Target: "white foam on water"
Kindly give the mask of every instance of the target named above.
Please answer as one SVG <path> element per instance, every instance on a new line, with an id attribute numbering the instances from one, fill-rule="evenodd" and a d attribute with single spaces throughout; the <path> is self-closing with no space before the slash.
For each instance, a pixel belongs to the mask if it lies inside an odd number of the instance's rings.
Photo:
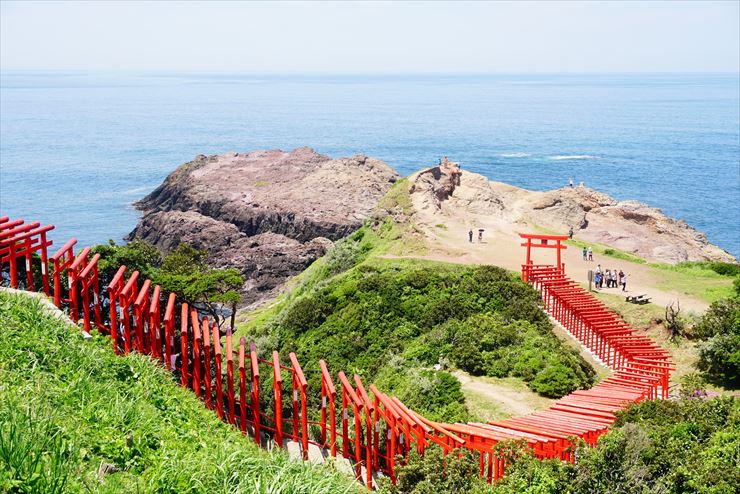
<path id="1" fill-rule="evenodd" d="M 599 159 L 595 156 L 589 155 L 555 155 L 557 156 L 553 156 L 547 157 L 551 160 L 566 160 L 587 159 Z"/>
<path id="2" fill-rule="evenodd" d="M 136 194 L 147 193 L 157 187 L 157 185 L 149 185 L 145 186 L 137 187 L 122 191 L 123 196 L 124 195 L 131 195 Z"/>
<path id="3" fill-rule="evenodd" d="M 503 153 L 498 155 L 499 157 L 510 158 L 522 158 L 531 156 L 531 154 L 530 153 L 520 152 L 517 152 L 513 153 Z"/>

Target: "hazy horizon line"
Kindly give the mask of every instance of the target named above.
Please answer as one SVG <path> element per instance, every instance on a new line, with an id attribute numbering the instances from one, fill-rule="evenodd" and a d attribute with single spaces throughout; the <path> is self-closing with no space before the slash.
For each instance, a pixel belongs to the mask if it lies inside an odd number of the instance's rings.
<path id="1" fill-rule="evenodd" d="M 22 68 L 0 68 L 0 73 L 53 73 L 86 74 L 117 73 L 151 75 L 168 75 L 172 74 L 183 75 L 239 75 L 324 76 L 346 75 L 369 76 L 373 75 L 380 76 L 402 75 L 407 76 L 475 76 L 498 75 L 641 75 L 740 75 L 740 70 L 734 71 L 698 71 L 694 70 L 676 71 L 593 71 L 524 71 L 512 70 L 490 71 L 465 71 L 447 72 L 425 71 L 320 71 L 259 71 L 225 70 L 199 71 L 183 69 L 160 70 L 146 69 L 96 69 Z"/>

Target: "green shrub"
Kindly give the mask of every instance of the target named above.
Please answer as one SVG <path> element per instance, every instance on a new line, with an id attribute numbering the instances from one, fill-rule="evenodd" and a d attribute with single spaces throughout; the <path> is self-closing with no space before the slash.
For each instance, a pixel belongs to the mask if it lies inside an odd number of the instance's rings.
<path id="1" fill-rule="evenodd" d="M 573 389 L 586 387 L 593 383 L 594 373 L 590 366 L 555 336 L 534 290 L 503 269 L 492 267 L 450 267 L 410 266 L 401 261 L 389 261 L 370 265 L 364 264 L 319 283 L 286 306 L 267 325 L 282 354 L 295 351 L 301 362 L 316 362 L 323 358 L 329 367 L 359 374 L 368 382 L 377 382 L 384 391 L 404 397 L 417 405 L 419 411 L 441 419 L 466 418 L 462 392 L 453 393 L 445 386 L 456 379 L 446 373 L 426 374 L 428 368 L 441 362 L 448 362 L 475 375 L 517 376 L 531 382 L 553 362 L 562 361 L 567 372 L 550 372 L 540 375 L 536 385 L 548 396 L 560 396 Z M 390 360 L 400 361 L 397 379 L 390 379 L 387 374 Z M 311 389 L 319 389 L 317 376 L 309 377 Z"/>
<path id="2" fill-rule="evenodd" d="M 427 448 L 423 456 L 414 451 L 410 452 L 407 464 L 400 464 L 397 468 L 397 485 L 393 486 L 386 478 L 381 482 L 379 492 L 386 494 L 418 494 L 451 493 L 481 494 L 490 490 L 487 484 L 479 478 L 477 460 L 471 453 L 465 450 L 452 452 L 444 456 L 440 447 L 434 445 Z"/>
<path id="3" fill-rule="evenodd" d="M 734 388 L 740 387 L 740 295 L 726 299 L 723 299 L 713 303 L 701 319 L 692 329 L 692 335 L 704 341 L 699 347 L 699 359 L 698 366 L 700 370 L 704 371 L 709 379 L 720 382 L 725 385 Z"/>
<path id="4" fill-rule="evenodd" d="M 740 387 L 740 333 L 735 333 L 731 334 L 719 334 L 712 337 L 699 346 L 699 360 L 697 367 L 708 374 L 711 379 L 720 382 L 733 389 Z"/>

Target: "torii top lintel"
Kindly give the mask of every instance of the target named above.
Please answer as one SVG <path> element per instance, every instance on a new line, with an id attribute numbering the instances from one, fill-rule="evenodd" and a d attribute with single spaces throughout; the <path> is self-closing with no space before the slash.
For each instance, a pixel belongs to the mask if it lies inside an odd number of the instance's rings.
<path id="1" fill-rule="evenodd" d="M 531 264 L 531 251 L 532 247 L 539 248 L 549 248 L 556 249 L 557 255 L 557 265 L 558 269 L 562 269 L 561 256 L 561 250 L 567 249 L 567 246 L 561 243 L 569 238 L 567 235 L 554 235 L 534 233 L 518 233 L 521 238 L 527 240 L 520 245 L 527 247 L 526 258 L 526 265 Z M 555 243 L 550 243 L 551 240 Z"/>

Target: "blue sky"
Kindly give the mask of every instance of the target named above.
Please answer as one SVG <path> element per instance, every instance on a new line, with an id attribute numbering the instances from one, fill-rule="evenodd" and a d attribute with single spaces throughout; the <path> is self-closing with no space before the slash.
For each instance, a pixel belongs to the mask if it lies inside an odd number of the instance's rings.
<path id="1" fill-rule="evenodd" d="M 370 72 L 407 73 L 520 72 L 736 72 L 740 70 L 740 1 L 711 2 L 473 2 L 469 3 L 419 2 L 316 3 L 302 2 L 269 3 L 251 2 L 23 2 L 3 1 L 0 5 L 0 69 L 110 70 L 215 72 L 316 72 L 347 73 Z"/>

